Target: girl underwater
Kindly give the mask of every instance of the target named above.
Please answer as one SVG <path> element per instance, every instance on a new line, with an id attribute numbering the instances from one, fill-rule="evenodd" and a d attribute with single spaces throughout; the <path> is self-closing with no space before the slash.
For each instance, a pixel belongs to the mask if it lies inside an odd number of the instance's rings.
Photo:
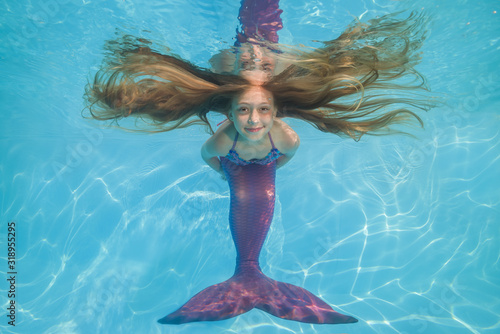
<path id="1" fill-rule="evenodd" d="M 244 0 L 239 14 L 243 31 L 238 33 L 235 48 L 223 51 L 211 59 L 212 69 L 203 69 L 173 55 L 160 53 L 152 49 L 149 42 L 126 36 L 107 43 L 107 56 L 93 83 L 87 85 L 86 96 L 90 116 L 98 120 L 117 122 L 124 118 L 135 117 L 141 131 L 156 132 L 168 131 L 197 124 L 205 125 L 211 135 L 200 151 L 206 163 L 228 181 L 230 192 L 229 224 L 237 253 L 235 274 L 226 281 L 209 287 L 198 293 L 179 309 L 159 320 L 163 325 L 227 319 L 257 308 L 281 318 L 316 324 L 356 323 L 358 319 L 335 312 L 327 303 L 303 288 L 274 280 L 263 274 L 259 266 L 259 255 L 273 218 L 275 199 L 275 171 L 293 158 L 300 142 L 297 133 L 282 120 L 287 117 L 303 120 L 322 131 L 359 140 L 364 134 L 378 135 L 395 133 L 393 126 L 400 124 L 423 124 L 416 111 L 429 109 L 432 105 L 420 92 L 425 92 L 425 80 L 413 67 L 420 61 L 417 52 L 424 39 L 425 16 L 413 13 L 405 19 L 399 19 L 394 15 L 388 15 L 363 23 L 356 21 L 337 38 L 323 43 L 321 48 L 301 49 L 278 45 L 277 31 L 282 28 L 278 0 Z M 228 116 L 226 120 L 214 133 L 207 116 L 210 111 Z"/>

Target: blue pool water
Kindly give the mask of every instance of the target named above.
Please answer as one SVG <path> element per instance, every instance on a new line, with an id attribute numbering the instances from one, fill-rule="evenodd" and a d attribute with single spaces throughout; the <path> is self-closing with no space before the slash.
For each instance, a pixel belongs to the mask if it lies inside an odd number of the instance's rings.
<path id="1" fill-rule="evenodd" d="M 323 134 L 298 121 L 289 121 L 303 141 L 295 159 L 278 173 L 275 219 L 261 256 L 264 273 L 275 279 L 299 285 L 313 292 L 340 311 L 361 320 L 353 325 L 310 325 L 279 319 L 257 310 L 229 320 L 169 327 L 156 324 L 156 320 L 177 308 L 201 289 L 229 278 L 233 272 L 235 254 L 228 227 L 228 187 L 203 163 L 198 150 L 208 136 L 199 127 L 152 135 L 129 133 L 111 128 L 102 128 L 81 118 L 83 88 L 102 60 L 102 44 L 117 32 L 143 36 L 169 47 L 173 52 L 203 67 L 212 54 L 232 43 L 237 23 L 238 1 L 202 0 L 133 1 L 37 0 L 26 2 L 1 0 L 0 63 L 1 82 L 0 145 L 1 246 L 0 329 L 2 333 L 450 333 L 499 333 L 500 297 L 500 174 L 500 96 L 499 91 L 500 7 L 498 1 L 323 1 L 282 0 L 284 28 L 280 33 L 281 43 L 316 46 L 312 40 L 328 40 L 336 37 L 355 15 L 366 19 L 394 11 L 426 9 L 433 17 L 419 70 L 425 74 L 433 91 L 445 97 L 446 104 L 424 115 L 426 126 L 415 139 L 401 136 L 365 138 L 358 143 Z M 16 222 L 16 327 L 8 325 L 7 225 Z"/>

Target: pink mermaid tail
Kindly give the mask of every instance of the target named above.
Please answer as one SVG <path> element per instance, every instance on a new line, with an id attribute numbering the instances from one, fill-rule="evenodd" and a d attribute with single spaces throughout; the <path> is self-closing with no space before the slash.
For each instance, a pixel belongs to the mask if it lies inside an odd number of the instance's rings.
<path id="1" fill-rule="evenodd" d="M 325 324 L 354 323 L 357 319 L 334 311 L 331 307 L 315 295 L 300 287 L 273 280 L 262 273 L 258 261 L 260 252 L 272 221 L 275 199 L 275 183 L 276 161 L 263 165 L 253 163 L 243 166 L 231 161 L 225 157 L 221 157 L 221 162 L 230 187 L 230 228 L 237 252 L 236 268 L 233 276 L 224 282 L 208 287 L 193 297 L 178 310 L 159 320 L 163 324 L 178 324 L 201 321 L 213 321 L 231 318 L 257 308 L 280 318 L 310 323 Z"/>

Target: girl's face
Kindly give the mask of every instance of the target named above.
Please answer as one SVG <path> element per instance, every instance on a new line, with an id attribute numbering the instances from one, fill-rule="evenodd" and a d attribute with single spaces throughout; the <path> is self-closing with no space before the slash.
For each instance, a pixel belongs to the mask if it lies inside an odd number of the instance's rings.
<path id="1" fill-rule="evenodd" d="M 260 143 L 266 136 L 273 126 L 274 118 L 276 114 L 276 109 L 273 97 L 271 93 L 259 86 L 254 86 L 244 92 L 233 100 L 231 110 L 229 114 L 229 118 L 233 123 L 243 140 L 247 140 L 256 143 Z"/>

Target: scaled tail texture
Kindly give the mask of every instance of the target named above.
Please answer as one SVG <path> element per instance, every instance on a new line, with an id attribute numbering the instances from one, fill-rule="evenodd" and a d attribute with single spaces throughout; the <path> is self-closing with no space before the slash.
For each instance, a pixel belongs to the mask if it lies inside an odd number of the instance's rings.
<path id="1" fill-rule="evenodd" d="M 266 165 L 252 164 L 241 166 L 222 156 L 220 160 L 230 187 L 230 211 L 229 222 L 233 239 L 237 252 L 236 268 L 233 276 L 226 281 L 209 287 L 194 296 L 184 305 L 176 311 L 159 320 L 163 324 L 179 324 L 191 322 L 221 320 L 231 318 L 257 308 L 280 318 L 309 323 L 322 324 L 337 324 L 358 322 L 355 318 L 335 312 L 330 306 L 313 294 L 303 288 L 271 279 L 262 273 L 258 261 L 261 249 L 269 229 L 274 212 L 276 160 Z"/>

